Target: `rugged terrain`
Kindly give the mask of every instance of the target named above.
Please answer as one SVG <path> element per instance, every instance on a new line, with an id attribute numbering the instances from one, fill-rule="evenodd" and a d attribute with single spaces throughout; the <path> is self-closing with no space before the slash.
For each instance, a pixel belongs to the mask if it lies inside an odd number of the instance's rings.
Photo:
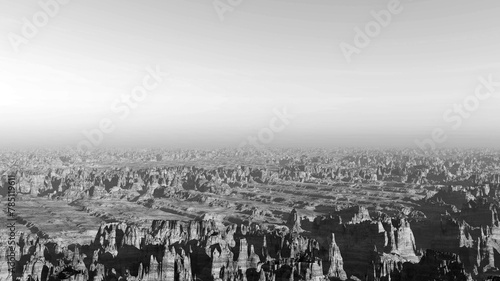
<path id="1" fill-rule="evenodd" d="M 422 155 L 410 150 L 314 150 L 278 149 L 262 151 L 240 150 L 186 151 L 142 150 L 112 150 L 81 154 L 49 150 L 1 152 L 2 188 L 2 225 L 8 225 L 7 219 L 15 218 L 15 274 L 10 274 L 7 267 L 8 231 L 2 227 L 0 280 L 292 280 L 492 280 L 500 270 L 500 223 L 498 218 L 500 183 L 499 152 L 483 150 L 444 150 Z M 15 213 L 12 217 L 6 212 L 8 175 L 15 179 L 16 199 Z"/>

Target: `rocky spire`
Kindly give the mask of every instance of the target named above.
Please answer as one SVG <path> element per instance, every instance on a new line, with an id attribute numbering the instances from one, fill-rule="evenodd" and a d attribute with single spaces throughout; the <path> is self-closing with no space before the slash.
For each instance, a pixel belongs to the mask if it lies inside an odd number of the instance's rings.
<path id="1" fill-rule="evenodd" d="M 329 247 L 329 254 L 328 259 L 330 263 L 330 267 L 328 271 L 328 277 L 333 277 L 338 278 L 341 280 L 346 280 L 347 278 L 346 272 L 344 271 L 343 266 L 343 259 L 341 255 L 340 250 L 335 240 L 335 235 L 336 234 L 332 233 L 331 240 Z"/>
<path id="2" fill-rule="evenodd" d="M 291 212 L 289 217 L 287 221 L 287 225 L 290 229 L 291 232 L 294 232 L 299 233 L 304 231 L 301 227 L 300 218 L 295 208 L 291 211 Z"/>
<path id="3" fill-rule="evenodd" d="M 248 257 L 248 246 L 247 241 L 244 237 L 243 239 L 240 239 L 239 251 L 238 256 L 237 265 L 240 270 L 244 273 L 245 273 L 247 269 Z"/>

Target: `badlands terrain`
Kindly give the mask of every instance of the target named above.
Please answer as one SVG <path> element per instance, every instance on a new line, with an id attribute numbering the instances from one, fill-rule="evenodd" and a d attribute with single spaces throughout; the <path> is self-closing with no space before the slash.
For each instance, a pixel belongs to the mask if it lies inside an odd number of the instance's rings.
<path id="1" fill-rule="evenodd" d="M 79 154 L 67 151 L 36 150 L 30 151 L 5 151 L 0 153 L 1 173 L 0 280 L 161 280 L 186 281 L 245 280 L 249 281 L 312 280 L 496 280 L 500 274 L 500 223 L 498 214 L 500 186 L 500 152 L 491 150 L 441 150 L 426 154 L 411 150 L 374 150 L 348 149 L 326 150 L 272 149 L 264 151 L 223 149 L 210 151 L 145 149 L 141 150 L 102 150 Z M 15 206 L 8 210 L 9 186 L 15 188 Z M 16 262 L 11 271 L 8 263 L 10 256 Z"/>

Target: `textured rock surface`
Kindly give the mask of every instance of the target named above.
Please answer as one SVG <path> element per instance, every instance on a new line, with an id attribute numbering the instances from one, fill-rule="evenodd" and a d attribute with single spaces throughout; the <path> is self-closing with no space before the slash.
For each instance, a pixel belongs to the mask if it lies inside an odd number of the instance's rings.
<path id="1" fill-rule="evenodd" d="M 335 236 L 332 232 L 332 236 L 329 248 L 329 251 L 328 262 L 330 262 L 330 266 L 328 270 L 327 276 L 329 277 L 333 277 L 338 278 L 341 280 L 346 280 L 347 278 L 346 272 L 344 271 L 343 264 L 343 260 L 341 255 L 340 250 L 336 243 L 335 238 Z"/>
<path id="2" fill-rule="evenodd" d="M 80 280 L 340 280 L 481 280 L 500 271 L 500 225 L 498 215 L 500 187 L 500 177 L 494 167 L 499 165 L 499 156 L 491 152 L 445 152 L 431 156 L 419 156 L 407 151 L 320 151 L 307 153 L 292 150 L 274 151 L 258 156 L 246 151 L 187 151 L 165 152 L 143 150 L 136 152 L 105 152 L 66 158 L 64 166 L 53 154 L 40 154 L 34 159 L 20 153 L 8 156 L 20 158 L 20 165 L 11 171 L 17 182 L 15 259 L 18 261 L 15 276 L 8 276 L 5 255 L 0 256 L 0 279 Z M 6 254 L 9 234 L 1 228 L 0 250 Z M 3 176 L 1 195 L 5 196 L 7 183 Z M 5 217 L 0 217 L 2 225 L 6 225 Z M 49 163 L 50 169 L 38 168 Z"/>

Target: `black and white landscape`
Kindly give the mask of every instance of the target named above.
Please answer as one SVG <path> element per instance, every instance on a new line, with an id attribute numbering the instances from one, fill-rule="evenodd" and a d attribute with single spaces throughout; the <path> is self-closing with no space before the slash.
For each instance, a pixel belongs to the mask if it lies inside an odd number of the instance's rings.
<path id="1" fill-rule="evenodd" d="M 500 280 L 500 16 L 500 2 L 492 0 L 208 0 L 25 0 L 0 0 L 0 179 L 0 281 L 164 281 L 310 281 L 361 280 L 365 281 Z"/>

